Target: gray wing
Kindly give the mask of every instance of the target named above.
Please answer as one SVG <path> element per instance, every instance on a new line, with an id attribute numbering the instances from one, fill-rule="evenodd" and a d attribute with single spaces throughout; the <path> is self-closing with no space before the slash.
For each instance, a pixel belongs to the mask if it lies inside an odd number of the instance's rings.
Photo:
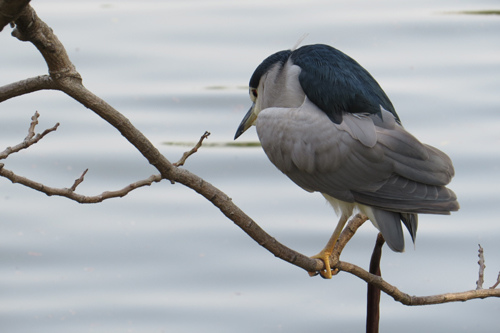
<path id="1" fill-rule="evenodd" d="M 455 193 L 443 186 L 449 183 L 454 174 L 453 166 L 447 155 L 435 148 L 421 143 L 396 122 L 394 116 L 389 112 L 381 109 L 381 115 L 357 114 L 344 114 L 342 123 L 336 124 L 329 119 L 327 115 L 307 99 L 301 107 L 292 109 L 282 108 L 270 108 L 262 110 L 257 119 L 257 131 L 264 150 L 272 163 L 298 185 L 307 190 L 325 193 L 337 199 L 348 202 L 355 202 L 391 211 L 407 213 L 430 213 L 445 214 L 458 209 Z"/>

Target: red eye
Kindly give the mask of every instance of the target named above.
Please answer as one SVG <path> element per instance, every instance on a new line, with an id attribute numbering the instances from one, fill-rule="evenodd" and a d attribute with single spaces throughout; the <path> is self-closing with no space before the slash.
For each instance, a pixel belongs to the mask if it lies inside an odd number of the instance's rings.
<path id="1" fill-rule="evenodd" d="M 256 89 L 252 89 L 251 92 L 252 95 L 256 98 L 257 98 L 257 90 Z"/>

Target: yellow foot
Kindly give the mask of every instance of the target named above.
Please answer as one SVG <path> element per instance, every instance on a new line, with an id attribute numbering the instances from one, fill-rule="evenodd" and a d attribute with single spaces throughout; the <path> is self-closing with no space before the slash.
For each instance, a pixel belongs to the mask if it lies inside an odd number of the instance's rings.
<path id="1" fill-rule="evenodd" d="M 338 272 L 338 269 L 332 270 L 330 267 L 330 255 L 332 254 L 323 250 L 319 253 L 318 254 L 311 257 L 313 259 L 319 259 L 323 261 L 325 265 L 325 270 L 322 270 L 318 272 L 308 272 L 311 277 L 316 275 L 319 273 L 323 278 L 327 279 L 331 279 L 334 274 L 335 276 Z"/>

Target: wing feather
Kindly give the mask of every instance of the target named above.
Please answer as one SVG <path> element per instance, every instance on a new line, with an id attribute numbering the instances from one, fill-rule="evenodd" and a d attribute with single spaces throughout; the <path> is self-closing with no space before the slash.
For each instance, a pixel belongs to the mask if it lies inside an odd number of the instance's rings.
<path id="1" fill-rule="evenodd" d="M 298 108 L 269 108 L 261 111 L 257 120 L 257 131 L 264 150 L 273 164 L 297 184 L 308 191 L 316 191 L 327 194 L 339 200 L 358 203 L 392 211 L 408 213 L 432 213 L 445 214 L 458 209 L 455 193 L 443 186 L 450 181 L 454 173 L 451 161 L 445 154 L 435 148 L 421 143 L 401 126 L 390 112 L 381 109 L 381 115 L 344 114 L 342 123 L 336 124 L 312 102 L 306 98 L 304 104 Z"/>

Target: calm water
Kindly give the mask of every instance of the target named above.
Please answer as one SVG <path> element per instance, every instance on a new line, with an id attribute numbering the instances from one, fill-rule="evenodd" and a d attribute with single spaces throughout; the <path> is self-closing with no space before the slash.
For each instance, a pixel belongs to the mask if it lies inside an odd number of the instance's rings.
<path id="1" fill-rule="evenodd" d="M 374 75 L 391 98 L 406 127 L 420 139 L 447 152 L 455 162 L 456 176 L 451 185 L 459 197 L 462 209 L 451 216 L 421 216 L 416 248 L 409 244 L 405 254 L 395 254 L 385 248 L 382 268 L 385 278 L 409 294 L 424 295 L 473 289 L 477 278 L 477 243 L 485 247 L 487 287 L 493 284 L 500 269 L 500 219 L 495 208 L 500 202 L 500 16 L 457 14 L 467 10 L 498 9 L 498 1 L 261 1 L 67 1 L 34 1 L 33 6 L 64 43 L 86 86 L 124 113 L 173 162 L 188 148 L 161 144 L 165 142 L 194 142 L 206 129 L 212 133 L 208 142 L 229 142 L 249 105 L 246 84 L 255 67 L 270 53 L 292 47 L 305 32 L 309 34 L 304 43 L 329 43 L 354 57 Z M 164 182 L 97 205 L 80 205 L 63 198 L 51 198 L 0 178 L 0 332 L 307 332 L 316 331 L 359 332 L 364 330 L 365 283 L 343 272 L 330 281 L 309 277 L 305 272 L 277 259 L 256 244 L 202 197 L 179 185 Z M 69 187 L 84 169 L 90 169 L 79 191 L 91 196 L 147 177 L 156 171 L 110 126 L 74 101 L 57 92 L 41 92 L 0 104 L 0 151 L 23 140 L 35 109 L 41 113 L 39 131 L 60 121 L 59 129 L 28 150 L 9 157 L 5 167 L 54 187 Z M 316 254 L 331 234 L 337 219 L 320 195 L 305 193 L 273 168 L 260 148 L 203 147 L 185 166 L 226 192 L 245 211 L 277 239 L 304 254 Z M 383 295 L 381 307 L 381 332 L 449 331 L 454 332 L 499 332 L 500 300 L 476 300 L 465 303 L 408 308 Z M 33 46 L 13 39 L 7 27 L 0 35 L 0 85 L 47 72 L 45 65 Z M 367 223 L 346 248 L 343 259 L 367 267 L 377 230 Z M 255 130 L 250 130 L 241 140 L 256 141 Z"/>

